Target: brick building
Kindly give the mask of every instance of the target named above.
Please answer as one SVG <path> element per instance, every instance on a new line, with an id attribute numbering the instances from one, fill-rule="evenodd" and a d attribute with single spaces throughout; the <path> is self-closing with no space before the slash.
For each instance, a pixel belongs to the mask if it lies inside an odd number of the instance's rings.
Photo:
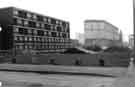
<path id="1" fill-rule="evenodd" d="M 0 32 L 0 50 L 13 50 L 13 48 L 15 53 L 16 51 L 16 55 L 19 51 L 21 52 L 25 50 L 31 50 L 35 52 L 46 53 L 51 52 L 63 52 L 65 49 L 70 47 L 70 31 L 69 22 L 61 20 L 51 17 L 46 16 L 36 13 L 32 12 L 22 9 L 14 7 L 8 7 L 6 8 L 1 8 L 0 11 L 0 26 L 2 30 Z"/>

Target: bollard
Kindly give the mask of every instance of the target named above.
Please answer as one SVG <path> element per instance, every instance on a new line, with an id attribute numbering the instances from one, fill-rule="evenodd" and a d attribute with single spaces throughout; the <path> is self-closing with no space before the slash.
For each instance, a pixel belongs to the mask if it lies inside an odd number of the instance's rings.
<path id="1" fill-rule="evenodd" d="M 131 56 L 128 68 L 128 72 L 127 75 L 129 76 L 133 76 L 134 72 L 134 58 L 132 57 Z"/>

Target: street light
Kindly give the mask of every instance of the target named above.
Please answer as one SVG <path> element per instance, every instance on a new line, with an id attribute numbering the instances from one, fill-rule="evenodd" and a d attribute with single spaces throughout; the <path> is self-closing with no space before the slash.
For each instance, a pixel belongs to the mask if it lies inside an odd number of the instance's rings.
<path id="1" fill-rule="evenodd" d="M 0 33 L 2 31 L 2 27 L 0 25 Z"/>

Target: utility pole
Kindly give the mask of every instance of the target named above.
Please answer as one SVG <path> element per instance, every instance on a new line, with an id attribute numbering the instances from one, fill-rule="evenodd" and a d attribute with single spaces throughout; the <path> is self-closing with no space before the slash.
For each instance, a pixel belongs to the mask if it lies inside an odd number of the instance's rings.
<path id="1" fill-rule="evenodd" d="M 133 0 L 133 33 L 134 43 L 133 56 L 135 59 L 135 0 Z"/>

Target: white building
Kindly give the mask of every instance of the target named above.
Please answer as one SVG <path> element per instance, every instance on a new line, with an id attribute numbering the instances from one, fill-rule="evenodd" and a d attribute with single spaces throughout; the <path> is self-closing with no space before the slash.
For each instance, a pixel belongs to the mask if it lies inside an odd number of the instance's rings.
<path id="1" fill-rule="evenodd" d="M 85 40 L 84 35 L 83 33 L 76 33 L 76 39 L 78 40 L 79 44 L 82 44 L 83 45 Z"/>
<path id="2" fill-rule="evenodd" d="M 113 25 L 106 21 L 102 20 L 86 20 L 84 23 L 84 29 L 85 41 L 85 45 L 88 46 L 94 45 L 98 45 L 102 47 L 107 46 L 107 47 L 110 46 L 117 45 L 121 45 L 121 40 L 120 42 L 121 37 L 119 31 L 119 29 Z"/>

